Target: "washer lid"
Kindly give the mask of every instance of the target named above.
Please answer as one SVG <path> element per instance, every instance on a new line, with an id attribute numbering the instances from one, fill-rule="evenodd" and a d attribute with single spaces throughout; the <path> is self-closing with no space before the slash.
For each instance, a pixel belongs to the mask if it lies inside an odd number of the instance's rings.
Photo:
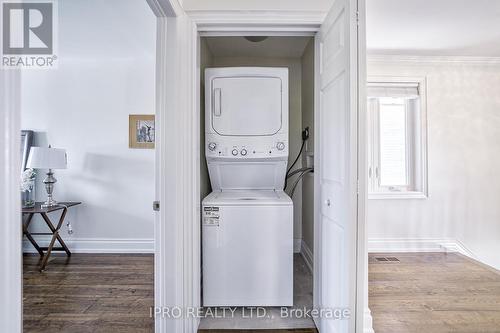
<path id="1" fill-rule="evenodd" d="M 203 200 L 203 205 L 292 205 L 292 200 L 284 191 L 264 190 L 227 190 L 223 191 L 214 191 Z"/>
<path id="2" fill-rule="evenodd" d="M 211 184 L 214 191 L 219 190 L 283 190 L 286 171 L 286 157 L 282 157 L 277 159 L 260 159 L 256 161 L 245 160 L 233 161 L 229 160 L 211 159 L 208 160 L 208 167 Z"/>

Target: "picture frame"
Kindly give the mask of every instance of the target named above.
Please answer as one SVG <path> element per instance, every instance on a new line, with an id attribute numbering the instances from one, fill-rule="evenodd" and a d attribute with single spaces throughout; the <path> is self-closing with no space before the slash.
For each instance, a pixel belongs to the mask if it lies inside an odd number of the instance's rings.
<path id="1" fill-rule="evenodd" d="M 155 115 L 141 114 L 130 114 L 129 117 L 129 148 L 136 149 L 155 149 Z"/>

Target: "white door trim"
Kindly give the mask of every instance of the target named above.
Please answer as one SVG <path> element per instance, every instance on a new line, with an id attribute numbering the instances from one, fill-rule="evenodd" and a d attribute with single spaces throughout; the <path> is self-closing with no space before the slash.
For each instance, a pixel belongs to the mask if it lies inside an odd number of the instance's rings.
<path id="1" fill-rule="evenodd" d="M 155 192 L 156 200 L 160 202 L 160 210 L 155 217 L 155 310 L 177 307 L 185 311 L 186 307 L 200 305 L 193 302 L 193 294 L 197 293 L 189 262 L 192 257 L 191 222 L 195 217 L 192 213 L 192 193 L 190 189 L 193 185 L 193 170 L 189 168 L 193 141 L 189 124 L 189 113 L 181 110 L 190 110 L 191 96 L 186 95 L 190 90 L 186 83 L 191 82 L 188 65 L 190 56 L 183 45 L 188 42 L 185 38 L 191 37 L 187 33 L 190 23 L 177 0 L 146 0 L 157 17 L 156 66 L 156 120 L 157 132 L 155 174 L 156 184 Z M 155 315 L 155 332 L 196 332 L 197 323 L 195 319 L 176 319 L 160 315 Z M 185 245 L 191 244 L 190 249 Z"/>
<path id="2" fill-rule="evenodd" d="M 190 161 L 195 174 L 191 175 L 191 179 L 195 180 L 193 201 L 185 206 L 194 209 L 191 215 L 196 217 L 191 222 L 191 229 L 192 237 L 188 237 L 184 247 L 184 254 L 192 254 L 193 258 L 184 257 L 192 269 L 191 275 L 194 279 L 193 290 L 193 304 L 201 305 L 201 250 L 200 246 L 201 242 L 200 205 L 199 199 L 200 195 L 200 181 L 199 177 L 200 159 L 199 122 L 200 118 L 199 51 L 199 36 L 255 35 L 261 33 L 284 36 L 313 35 L 320 27 L 324 14 L 313 16 L 303 15 L 296 13 L 289 13 L 283 12 L 271 14 L 267 12 L 223 12 L 188 13 L 192 26 L 190 42 L 186 47 L 190 49 L 188 53 L 194 55 L 195 62 L 191 64 L 191 69 L 195 69 L 195 80 L 191 83 L 192 109 L 192 123 L 196 125 L 190 128 L 190 136 L 195 139 L 192 146 Z M 194 325 L 193 330 L 187 330 L 183 332 L 195 333 L 198 325 Z M 189 66 L 182 66 L 187 71 Z"/>
<path id="3" fill-rule="evenodd" d="M 19 195 L 19 182 L 20 162 L 19 158 L 20 144 L 20 131 L 21 127 L 20 120 L 20 70 L 0 70 L 0 101 L 1 105 L 0 128 L 0 148 L 2 152 L 0 156 L 0 201 L 0 261 L 2 265 L 0 272 L 0 316 L 0 322 L 5 332 L 19 333 L 22 331 L 22 228 L 19 219 L 21 215 Z"/>
<path id="4" fill-rule="evenodd" d="M 293 36 L 312 35 L 318 30 L 325 17 L 326 13 L 321 11 L 286 11 L 280 10 L 260 11 L 256 10 L 252 11 L 224 10 L 220 11 L 190 11 L 186 13 L 193 21 L 197 29 L 201 36 L 211 35 L 212 36 L 239 35 L 289 35 L 292 33 Z"/>
<path id="5" fill-rule="evenodd" d="M 358 214 L 357 257 L 358 270 L 357 279 L 357 314 L 363 313 L 363 316 L 358 316 L 356 324 L 357 327 L 363 327 L 362 333 L 374 333 L 371 312 L 368 306 L 368 240 L 366 222 L 366 208 L 368 197 L 368 173 L 367 150 L 368 145 L 367 130 L 367 112 L 366 93 L 367 71 L 366 32 L 366 0 L 357 0 L 358 30 L 358 54 L 357 52 L 358 69 L 358 169 L 357 173 L 358 177 Z"/>
<path id="6" fill-rule="evenodd" d="M 182 14 L 174 17 L 158 17 L 157 30 L 156 99 L 156 118 L 158 133 L 156 152 L 156 177 L 157 181 L 156 198 L 160 203 L 160 211 L 157 215 L 155 225 L 155 306 L 160 309 L 177 307 L 185 312 L 188 308 L 200 306 L 200 272 L 193 268 L 199 266 L 199 245 L 195 240 L 200 238 L 197 229 L 193 228 L 195 220 L 199 221 L 199 174 L 195 166 L 199 164 L 199 157 L 194 152 L 199 150 L 198 144 L 199 124 L 192 111 L 195 90 L 189 85 L 197 79 L 192 65 L 196 64 L 194 50 L 190 47 L 193 25 L 186 15 Z M 155 332 L 196 332 L 199 320 L 193 317 L 177 319 L 159 315 L 155 319 Z"/>

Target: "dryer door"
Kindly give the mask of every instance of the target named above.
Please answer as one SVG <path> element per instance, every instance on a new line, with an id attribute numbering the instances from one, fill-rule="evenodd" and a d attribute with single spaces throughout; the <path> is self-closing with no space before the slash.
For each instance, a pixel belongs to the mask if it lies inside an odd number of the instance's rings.
<path id="1" fill-rule="evenodd" d="M 282 126 L 282 81 L 279 77 L 263 76 L 235 76 L 231 77 L 224 77 L 214 78 L 211 83 L 212 85 L 212 127 L 214 131 L 220 135 L 231 136 L 258 136 L 273 135 L 279 132 Z"/>

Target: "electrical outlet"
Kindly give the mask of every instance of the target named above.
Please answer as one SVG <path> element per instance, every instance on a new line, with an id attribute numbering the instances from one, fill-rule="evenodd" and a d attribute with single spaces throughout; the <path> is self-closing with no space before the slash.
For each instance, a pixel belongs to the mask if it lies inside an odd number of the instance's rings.
<path id="1" fill-rule="evenodd" d="M 314 166 L 314 154 L 311 152 L 306 152 L 306 167 L 311 168 L 315 167 Z"/>
<path id="2" fill-rule="evenodd" d="M 302 140 L 304 140 L 304 141 L 308 139 L 309 137 L 309 127 L 306 127 L 302 132 Z"/>
<path id="3" fill-rule="evenodd" d="M 73 233 L 73 229 L 71 224 L 70 221 L 67 221 L 66 225 L 67 229 L 67 231 L 68 235 L 72 235 Z"/>

